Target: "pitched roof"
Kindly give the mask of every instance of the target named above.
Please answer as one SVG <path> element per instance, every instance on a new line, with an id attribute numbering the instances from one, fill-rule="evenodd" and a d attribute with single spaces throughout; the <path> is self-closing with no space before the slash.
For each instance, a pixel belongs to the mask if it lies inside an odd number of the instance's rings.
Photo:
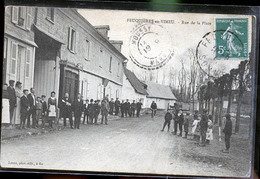
<path id="1" fill-rule="evenodd" d="M 169 86 L 167 86 L 151 82 L 145 82 L 147 86 L 147 88 L 148 96 L 146 97 L 155 98 L 168 99 L 177 100 L 177 99 L 173 93 L 172 92 Z"/>
<path id="2" fill-rule="evenodd" d="M 130 83 L 133 87 L 137 93 L 145 95 L 148 95 L 147 91 L 145 90 L 144 86 L 136 76 L 134 73 L 129 70 L 125 68 L 124 67 L 124 71 L 126 76 Z"/>

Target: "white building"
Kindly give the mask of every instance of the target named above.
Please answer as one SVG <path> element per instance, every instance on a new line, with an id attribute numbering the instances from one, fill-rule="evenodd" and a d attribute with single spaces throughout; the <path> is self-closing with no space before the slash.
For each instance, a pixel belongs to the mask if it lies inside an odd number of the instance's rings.
<path id="1" fill-rule="evenodd" d="M 158 109 L 167 109 L 169 105 L 173 106 L 174 104 L 175 102 L 176 104 L 177 99 L 172 92 L 169 86 L 161 85 L 156 83 L 150 82 L 146 82 L 147 87 L 147 91 L 148 95 L 146 97 L 145 108 L 150 108 L 152 101 L 155 101 Z"/>
<path id="2" fill-rule="evenodd" d="M 122 92 L 122 100 L 130 99 L 128 100 L 131 102 L 134 100 L 138 101 L 141 100 L 143 104 L 143 106 L 145 106 L 146 100 L 146 95 L 148 95 L 145 88 L 146 88 L 146 85 L 141 82 L 136 76 L 134 73 L 129 70 L 125 68 L 124 69 L 123 83 Z"/>

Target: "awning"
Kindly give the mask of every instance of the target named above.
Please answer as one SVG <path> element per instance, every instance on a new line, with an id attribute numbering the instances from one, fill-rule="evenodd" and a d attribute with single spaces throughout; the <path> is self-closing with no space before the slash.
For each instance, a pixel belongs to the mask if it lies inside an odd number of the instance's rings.
<path id="1" fill-rule="evenodd" d="M 7 32 L 9 33 L 5 33 L 5 35 L 10 36 L 13 38 L 17 39 L 18 40 L 22 41 L 22 42 L 35 47 L 38 47 L 36 43 L 33 41 L 31 41 L 23 37 L 24 36 L 16 37 L 18 36 L 11 33 Z"/>
<path id="2" fill-rule="evenodd" d="M 62 44 L 66 44 L 62 41 L 64 40 L 62 40 L 47 32 L 34 24 L 35 29 L 48 36 L 57 42 Z"/>

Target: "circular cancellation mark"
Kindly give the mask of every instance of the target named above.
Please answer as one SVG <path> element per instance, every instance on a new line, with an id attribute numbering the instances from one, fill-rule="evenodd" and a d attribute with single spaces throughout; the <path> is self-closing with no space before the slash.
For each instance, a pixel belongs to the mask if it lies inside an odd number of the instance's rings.
<path id="1" fill-rule="evenodd" d="M 163 26 L 147 23 L 143 24 L 138 24 L 131 32 L 129 48 L 130 46 L 130 58 L 133 62 L 134 64 L 143 69 L 150 70 L 155 70 L 160 68 L 163 66 L 173 57 L 174 53 L 172 41 L 172 39 L 169 33 Z"/>

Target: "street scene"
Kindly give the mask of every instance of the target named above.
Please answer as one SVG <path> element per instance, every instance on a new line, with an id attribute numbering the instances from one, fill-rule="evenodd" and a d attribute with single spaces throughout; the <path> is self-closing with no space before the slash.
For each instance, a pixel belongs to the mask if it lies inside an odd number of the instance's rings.
<path id="1" fill-rule="evenodd" d="M 109 171 L 120 172 L 127 171 L 130 173 L 135 173 L 168 174 L 177 173 L 181 175 L 206 175 L 210 172 L 217 176 L 232 176 L 247 175 L 249 170 L 250 156 L 246 154 L 250 153 L 248 146 L 248 128 L 246 118 L 243 122 L 241 134 L 232 136 L 232 153 L 228 154 L 224 154 L 220 151 L 225 147 L 224 141 L 213 140 L 206 148 L 198 147 L 190 134 L 186 139 L 172 134 L 173 129 L 163 132 L 160 131 L 164 121 L 164 115 L 161 111 L 152 119 L 149 114 L 138 118 L 127 118 L 111 120 L 108 126 L 102 125 L 82 125 L 81 130 L 73 130 L 69 128 L 59 131 L 53 131 L 43 134 L 10 139 L 3 141 L 1 148 L 1 160 L 6 161 L 16 161 L 19 163 L 10 165 L 15 168 L 25 167 L 39 169 L 54 169 L 88 171 L 95 171 L 104 172 Z M 26 162 L 41 163 L 43 165 L 33 166 L 25 164 L 18 165 L 22 161 Z M 9 151 L 13 151 L 10 156 Z"/>
<path id="2" fill-rule="evenodd" d="M 251 16 L 230 16 L 223 14 L 199 14 L 146 12 L 42 7 L 10 6 L 5 8 L 5 23 L 2 98 L 1 139 L 1 167 L 5 169 L 54 170 L 69 171 L 131 174 L 208 176 L 225 177 L 248 177 L 252 175 L 253 155 L 255 100 L 255 57 L 251 50 L 253 31 Z"/>

